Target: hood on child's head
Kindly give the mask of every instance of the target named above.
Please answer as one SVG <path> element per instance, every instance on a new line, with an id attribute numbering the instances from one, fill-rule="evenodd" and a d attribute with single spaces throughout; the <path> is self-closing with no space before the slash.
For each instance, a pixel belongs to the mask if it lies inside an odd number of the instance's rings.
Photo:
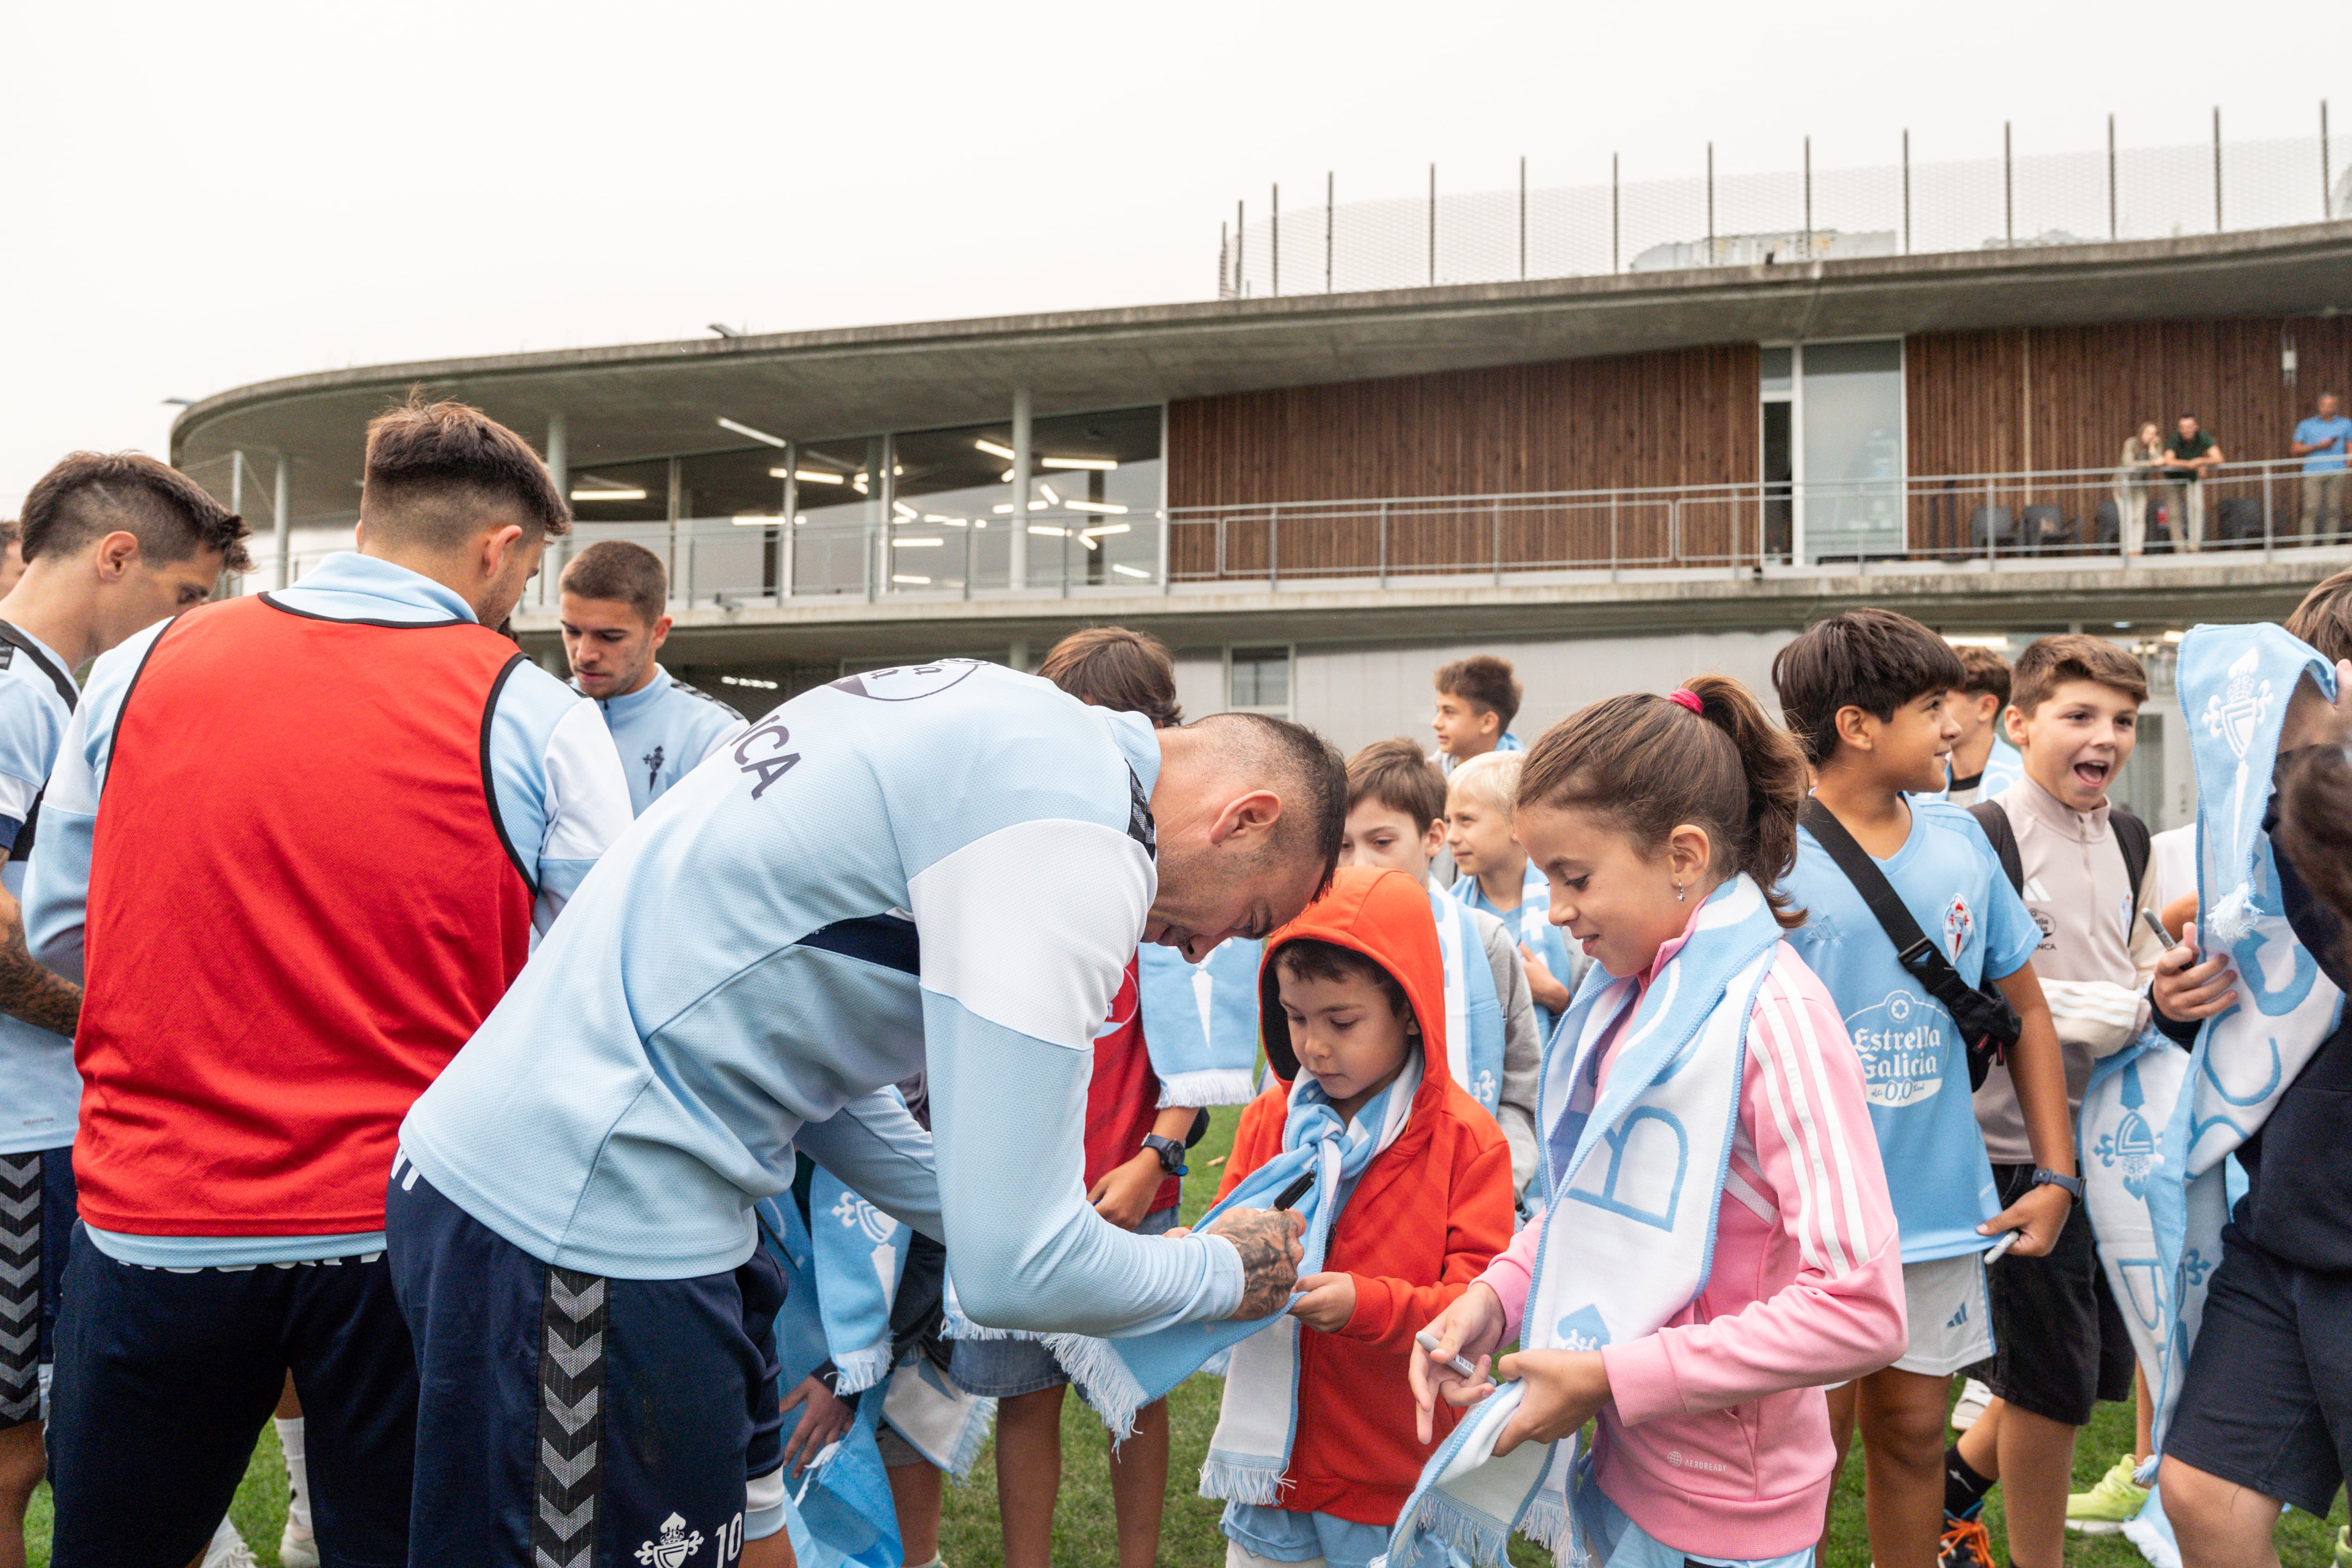
<path id="1" fill-rule="evenodd" d="M 1359 952 L 1385 968 L 1402 987 L 1422 1035 L 1424 1082 L 1446 1077 L 1447 1068 L 1443 958 L 1428 890 L 1423 882 L 1392 869 L 1348 866 L 1339 868 L 1328 889 L 1297 918 L 1266 939 L 1260 973 L 1262 1037 L 1269 1065 L 1285 1082 L 1295 1081 L 1300 1070 L 1280 1000 L 1276 956 L 1284 944 L 1299 939 L 1318 939 Z"/>

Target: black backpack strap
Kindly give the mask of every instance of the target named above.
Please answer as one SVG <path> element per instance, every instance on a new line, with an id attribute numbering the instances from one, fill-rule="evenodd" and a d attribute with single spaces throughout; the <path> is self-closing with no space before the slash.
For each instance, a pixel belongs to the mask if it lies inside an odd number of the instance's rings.
<path id="1" fill-rule="evenodd" d="M 2004 872 L 2013 889 L 2022 894 L 2025 880 L 2020 849 L 2013 826 L 2005 810 L 1995 801 L 1987 800 L 1966 808 L 1977 821 L 1994 848 Z"/>
<path id="2" fill-rule="evenodd" d="M 2145 821 L 2124 808 L 2111 808 L 2109 824 L 2125 860 L 2133 898 L 2137 904 L 2152 856 L 2152 831 Z"/>
<path id="3" fill-rule="evenodd" d="M 68 674 L 58 666 L 33 640 L 5 620 L 0 620 L 0 669 L 9 666 L 19 653 L 25 655 L 48 678 L 70 713 L 78 707 L 79 693 Z M 19 863 L 28 860 L 35 845 L 41 804 L 46 792 L 46 787 L 36 794 L 5 859 Z"/>
<path id="4" fill-rule="evenodd" d="M 1801 824 L 1810 831 L 1859 894 L 1895 948 L 1898 963 L 1951 1010 L 1956 1020 L 1966 1018 L 1979 998 L 1937 946 L 1926 936 L 1873 857 L 1857 843 L 1837 817 L 1815 798 L 1808 797 L 1801 814 Z"/>

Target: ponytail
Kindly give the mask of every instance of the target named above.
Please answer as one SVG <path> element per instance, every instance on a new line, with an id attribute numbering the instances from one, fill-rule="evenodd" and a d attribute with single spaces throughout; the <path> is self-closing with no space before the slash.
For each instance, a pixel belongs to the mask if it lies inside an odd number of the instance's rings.
<path id="1" fill-rule="evenodd" d="M 1779 885 L 1795 862 L 1797 821 L 1808 782 L 1804 755 L 1790 735 L 1771 723 L 1748 688 L 1729 676 L 1696 676 L 1670 696 L 1634 693 L 1591 705 L 1546 731 L 1528 753 L 1520 773 L 1517 805 L 1577 809 L 1602 815 L 1654 853 L 1684 822 L 1705 828 L 1713 846 L 1713 866 L 1727 876 L 1746 873 L 1759 883 L 1783 928 L 1794 928 L 1805 918 Z"/>

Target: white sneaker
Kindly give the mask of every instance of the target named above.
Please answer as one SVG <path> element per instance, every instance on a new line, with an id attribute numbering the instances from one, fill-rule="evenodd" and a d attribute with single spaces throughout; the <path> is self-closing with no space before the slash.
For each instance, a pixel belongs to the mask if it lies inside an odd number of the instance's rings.
<path id="1" fill-rule="evenodd" d="M 1962 1395 L 1951 1412 L 1950 1426 L 1955 1431 L 1967 1432 L 1984 1413 L 1993 1396 L 1989 1387 L 1978 1379 L 1970 1378 L 1965 1382 Z"/>
<path id="2" fill-rule="evenodd" d="M 227 1517 L 224 1517 L 208 1543 L 199 1568 L 258 1568 L 257 1562 L 248 1545 Z"/>
<path id="3" fill-rule="evenodd" d="M 320 1559 L 316 1544 L 313 1530 L 307 1524 L 300 1524 L 289 1518 L 281 1535 L 278 1551 L 280 1568 L 320 1568 Z"/>

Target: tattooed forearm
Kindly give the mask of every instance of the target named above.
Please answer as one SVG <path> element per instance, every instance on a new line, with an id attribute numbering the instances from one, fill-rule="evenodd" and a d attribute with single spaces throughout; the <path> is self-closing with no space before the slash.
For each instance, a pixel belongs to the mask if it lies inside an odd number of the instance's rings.
<path id="1" fill-rule="evenodd" d="M 1255 1320 L 1281 1311 L 1287 1305 L 1301 1256 L 1299 1217 L 1291 1211 L 1239 1209 L 1222 1217 L 1206 1233 L 1224 1237 L 1234 1245 L 1241 1258 L 1245 1278 L 1242 1303 L 1233 1315 L 1237 1320 Z"/>
<path id="2" fill-rule="evenodd" d="M 81 988 L 41 965 L 29 954 L 20 912 L 10 899 L 5 912 L 5 924 L 0 924 L 0 1011 L 52 1032 L 70 1039 L 76 1033 L 82 998 Z"/>

